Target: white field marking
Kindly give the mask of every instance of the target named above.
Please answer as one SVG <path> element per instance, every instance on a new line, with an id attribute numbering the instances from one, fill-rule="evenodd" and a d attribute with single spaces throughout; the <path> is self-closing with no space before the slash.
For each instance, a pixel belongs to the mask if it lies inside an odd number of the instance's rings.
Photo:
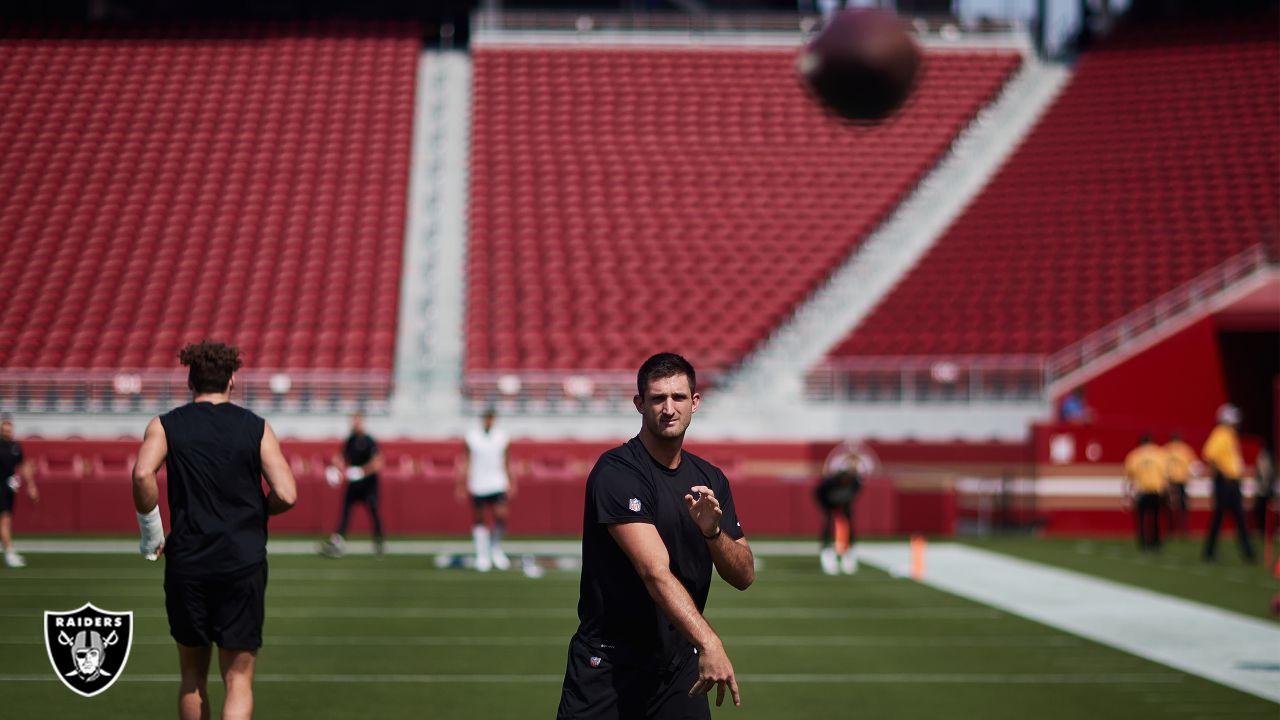
<path id="1" fill-rule="evenodd" d="M 576 616 L 573 607 L 545 608 L 516 607 L 462 608 L 427 607 L 292 607 L 266 609 L 267 617 L 287 619 L 305 618 L 354 619 L 370 620 L 408 618 L 465 619 L 539 618 L 550 619 L 569 619 Z M 998 619 L 1006 616 L 1000 611 L 982 607 L 862 607 L 845 608 L 730 608 L 708 611 L 708 617 L 715 619 L 773 619 L 818 620 L 852 618 L 889 620 L 893 619 L 916 620 L 920 619 L 957 620 Z M 0 617 L 29 617 L 43 610 L 0 608 Z M 135 617 L 166 617 L 165 610 L 157 608 L 134 610 Z"/>
<path id="2" fill-rule="evenodd" d="M 1133 586 L 976 548 L 948 543 L 931 544 L 927 552 L 924 584 L 975 601 L 1274 702 L 1280 702 L 1280 673 L 1258 668 L 1264 665 L 1280 665 L 1280 627 L 1269 621 Z M 905 543 L 861 549 L 860 557 L 870 565 L 901 570 L 909 565 L 909 549 Z"/>
<path id="3" fill-rule="evenodd" d="M 1176 684 L 1183 682 L 1183 676 L 1173 673 L 1085 674 L 1041 673 L 854 673 L 836 674 L 798 673 L 794 674 L 746 674 L 738 676 L 739 682 L 757 684 L 906 684 L 1079 685 Z M 255 683 L 337 684 L 538 684 L 562 683 L 563 675 L 541 674 L 283 674 L 259 673 L 254 676 Z M 121 676 L 120 682 L 175 683 L 180 679 L 176 674 L 135 674 Z M 0 674 L 0 682 L 54 682 L 58 679 L 50 674 L 29 674 Z"/>
<path id="4" fill-rule="evenodd" d="M 341 582 L 382 581 L 400 583 L 408 581 L 433 583 L 452 582 L 481 583 L 513 582 L 526 583 L 531 581 L 520 571 L 480 573 L 464 570 L 443 570 L 406 568 L 399 571 L 323 570 L 318 571 L 270 568 L 270 587 L 282 582 Z M 138 580 L 162 583 L 163 571 L 127 570 L 113 571 L 100 568 L 65 568 L 33 570 L 26 569 L 3 576 L 5 582 L 25 580 L 59 580 L 72 581 L 93 580 L 105 583 L 117 582 L 132 584 Z M 579 576 L 577 570 L 561 571 L 555 568 L 546 568 L 547 574 L 538 580 L 549 580 L 578 582 Z M 96 582 L 94 588 L 102 586 Z"/>
<path id="5" fill-rule="evenodd" d="M 779 608 L 709 608 L 706 614 L 711 618 L 736 619 L 838 619 L 847 618 L 870 619 L 955 619 L 965 620 L 1002 618 L 1006 616 L 1000 611 L 985 607 L 945 607 L 862 607 L 806 608 L 787 607 Z"/>
<path id="6" fill-rule="evenodd" d="M 851 673 L 847 674 L 746 674 L 738 676 L 739 681 L 746 683 L 851 683 L 880 684 L 994 684 L 1055 685 L 1072 684 L 1095 685 L 1130 684 L 1176 684 L 1183 681 L 1183 677 L 1174 673 L 1079 674 L 1049 673 Z"/>
<path id="7" fill-rule="evenodd" d="M 19 540 L 16 549 L 25 554 L 93 554 L 132 555 L 138 558 L 138 540 Z M 412 540 L 391 540 L 386 543 L 386 554 L 396 556 L 426 556 L 439 554 L 468 555 L 475 552 L 471 541 L 455 540 L 416 541 Z M 527 554 L 550 556 L 581 557 L 581 540 L 507 540 L 503 542 L 504 550 L 511 556 Z M 764 541 L 751 543 L 754 554 L 761 557 L 817 557 L 819 548 L 817 542 L 810 540 L 796 541 Z M 319 539 L 309 540 L 289 539 L 268 541 L 268 555 L 317 556 Z M 372 541 L 354 540 L 348 542 L 346 553 L 350 555 L 373 555 Z M 879 543 L 859 543 L 857 547 L 872 546 Z"/>
<path id="8" fill-rule="evenodd" d="M 908 636 L 729 636 L 725 642 L 731 647 L 905 647 L 925 648 L 946 647 L 982 647 L 1039 648 L 1080 646 L 1081 640 L 1070 636 L 950 636 L 932 637 Z M 265 646 L 339 646 L 362 647 L 427 646 L 464 646 L 519 647 L 568 645 L 569 635 L 550 636 L 309 636 L 267 636 L 264 641 Z M 0 637 L 0 645 L 42 645 L 42 637 Z M 147 636 L 134 638 L 134 645 L 172 645 L 174 641 L 169 636 Z"/>

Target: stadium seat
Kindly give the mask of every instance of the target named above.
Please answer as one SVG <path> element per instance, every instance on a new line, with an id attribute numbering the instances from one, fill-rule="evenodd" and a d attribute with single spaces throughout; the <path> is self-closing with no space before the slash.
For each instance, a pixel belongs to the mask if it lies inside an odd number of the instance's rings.
<path id="1" fill-rule="evenodd" d="M 922 84 L 911 102 L 897 117 L 876 127 L 850 127 L 829 118 L 805 95 L 794 75 L 794 51 L 777 49 L 529 48 L 483 46 L 473 49 L 474 73 L 465 366 L 468 372 L 630 370 L 657 349 L 677 350 L 711 373 L 737 363 L 805 298 L 901 200 L 1022 62 L 1019 53 L 1001 51 L 927 52 Z"/>
<path id="2" fill-rule="evenodd" d="M 1229 22 L 1220 24 L 1152 25 L 1120 30 L 1082 58 L 1068 86 L 981 195 L 865 321 L 828 354 L 833 359 L 886 355 L 949 356 L 1053 353 L 1255 245 L 1274 242 L 1280 218 L 1280 41 L 1274 22 Z"/>
<path id="3" fill-rule="evenodd" d="M 342 22 L 269 24 L 242 22 L 199 31 L 156 25 L 144 29 L 8 27 L 0 45 L 0 238 L 0 263 L 12 269 L 20 313 L 9 313 L 0 336 L 0 366 L 8 368 L 172 368 L 179 345 L 208 336 L 239 344 L 250 366 L 304 370 L 337 367 L 389 372 L 394 348 L 393 334 L 367 334 L 379 313 L 396 316 L 419 42 L 415 24 Z M 338 354 L 344 346 L 367 347 L 367 352 Z"/>

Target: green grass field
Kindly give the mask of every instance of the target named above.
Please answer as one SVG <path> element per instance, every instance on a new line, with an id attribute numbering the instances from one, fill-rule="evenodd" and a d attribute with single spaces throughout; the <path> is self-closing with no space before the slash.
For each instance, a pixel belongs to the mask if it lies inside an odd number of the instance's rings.
<path id="1" fill-rule="evenodd" d="M 853 579 L 820 576 L 814 559 L 766 558 L 754 587 L 741 594 L 716 580 L 707 614 L 723 637 L 742 683 L 743 707 L 712 710 L 719 718 L 1007 718 L 1014 719 L 1170 717 L 1177 718 L 1277 717 L 1276 704 L 865 567 Z M 515 572 L 483 575 L 463 570 L 435 570 L 428 557 L 348 557 L 334 562 L 317 557 L 277 556 L 271 560 L 266 644 L 258 660 L 257 715 L 263 718 L 553 718 L 568 639 L 576 624 L 577 572 L 552 571 L 536 581 Z M 164 617 L 160 567 L 123 555 L 30 555 L 27 570 L 0 572 L 0 714 L 6 718 L 154 718 L 174 716 L 177 662 Z M 42 611 L 75 609 L 87 600 L 108 610 L 135 610 L 135 645 L 122 680 L 98 698 L 84 699 L 65 689 L 53 676 L 41 637 Z M 1061 542 L 1034 544 L 1017 541 L 996 549 L 1030 557 L 1039 551 L 1074 562 L 1073 545 Z M 1247 607 L 1245 586 L 1225 585 L 1218 605 Z M 216 711 L 222 695 L 216 678 L 210 683 Z M 1104 570 L 1106 563 L 1091 562 L 1088 569 Z"/>

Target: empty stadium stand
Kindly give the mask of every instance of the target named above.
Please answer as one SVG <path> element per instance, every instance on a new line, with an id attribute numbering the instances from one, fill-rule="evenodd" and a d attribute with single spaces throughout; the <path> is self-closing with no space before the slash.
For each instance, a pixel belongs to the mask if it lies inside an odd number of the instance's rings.
<path id="1" fill-rule="evenodd" d="M 1260 246 L 1274 250 L 1280 219 L 1280 45 L 1275 22 L 1255 21 L 1121 29 L 1081 59 L 1071 82 L 1006 166 L 917 266 L 848 337 L 830 352 L 826 368 L 885 357 L 923 356 L 938 361 L 979 356 L 1045 357 L 1212 269 Z"/>
<path id="2" fill-rule="evenodd" d="M 251 368 L 284 370 L 301 376 L 335 370 L 360 371 L 386 389 L 392 369 L 419 42 L 413 23 L 244 24 L 189 30 L 161 26 L 49 28 L 19 27 L 0 32 L 0 256 L 6 275 L 0 335 L 0 368 L 60 371 L 173 368 L 180 345 L 206 337 L 235 341 Z"/>
<path id="3" fill-rule="evenodd" d="M 850 127 L 826 117 L 804 94 L 795 78 L 793 49 L 528 48 L 484 45 L 475 48 L 465 370 L 473 389 L 504 373 L 528 377 L 566 372 L 619 371 L 630 373 L 651 352 L 668 349 L 684 353 L 709 375 L 733 366 L 801 303 L 937 162 L 958 133 L 1000 89 L 1022 60 L 1014 51 L 927 52 L 922 85 L 902 114 L 877 127 Z"/>

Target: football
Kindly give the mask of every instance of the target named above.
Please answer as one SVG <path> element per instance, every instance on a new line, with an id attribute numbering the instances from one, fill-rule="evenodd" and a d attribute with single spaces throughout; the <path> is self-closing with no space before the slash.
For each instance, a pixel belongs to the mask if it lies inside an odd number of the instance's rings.
<path id="1" fill-rule="evenodd" d="M 922 61 L 920 48 L 907 31 L 903 20 L 891 11 L 873 8 L 859 8 L 837 12 L 825 26 L 805 47 L 798 59 L 798 71 L 805 86 L 828 110 L 845 119 L 856 122 L 875 122 L 887 118 L 906 101 L 915 85 Z"/>

